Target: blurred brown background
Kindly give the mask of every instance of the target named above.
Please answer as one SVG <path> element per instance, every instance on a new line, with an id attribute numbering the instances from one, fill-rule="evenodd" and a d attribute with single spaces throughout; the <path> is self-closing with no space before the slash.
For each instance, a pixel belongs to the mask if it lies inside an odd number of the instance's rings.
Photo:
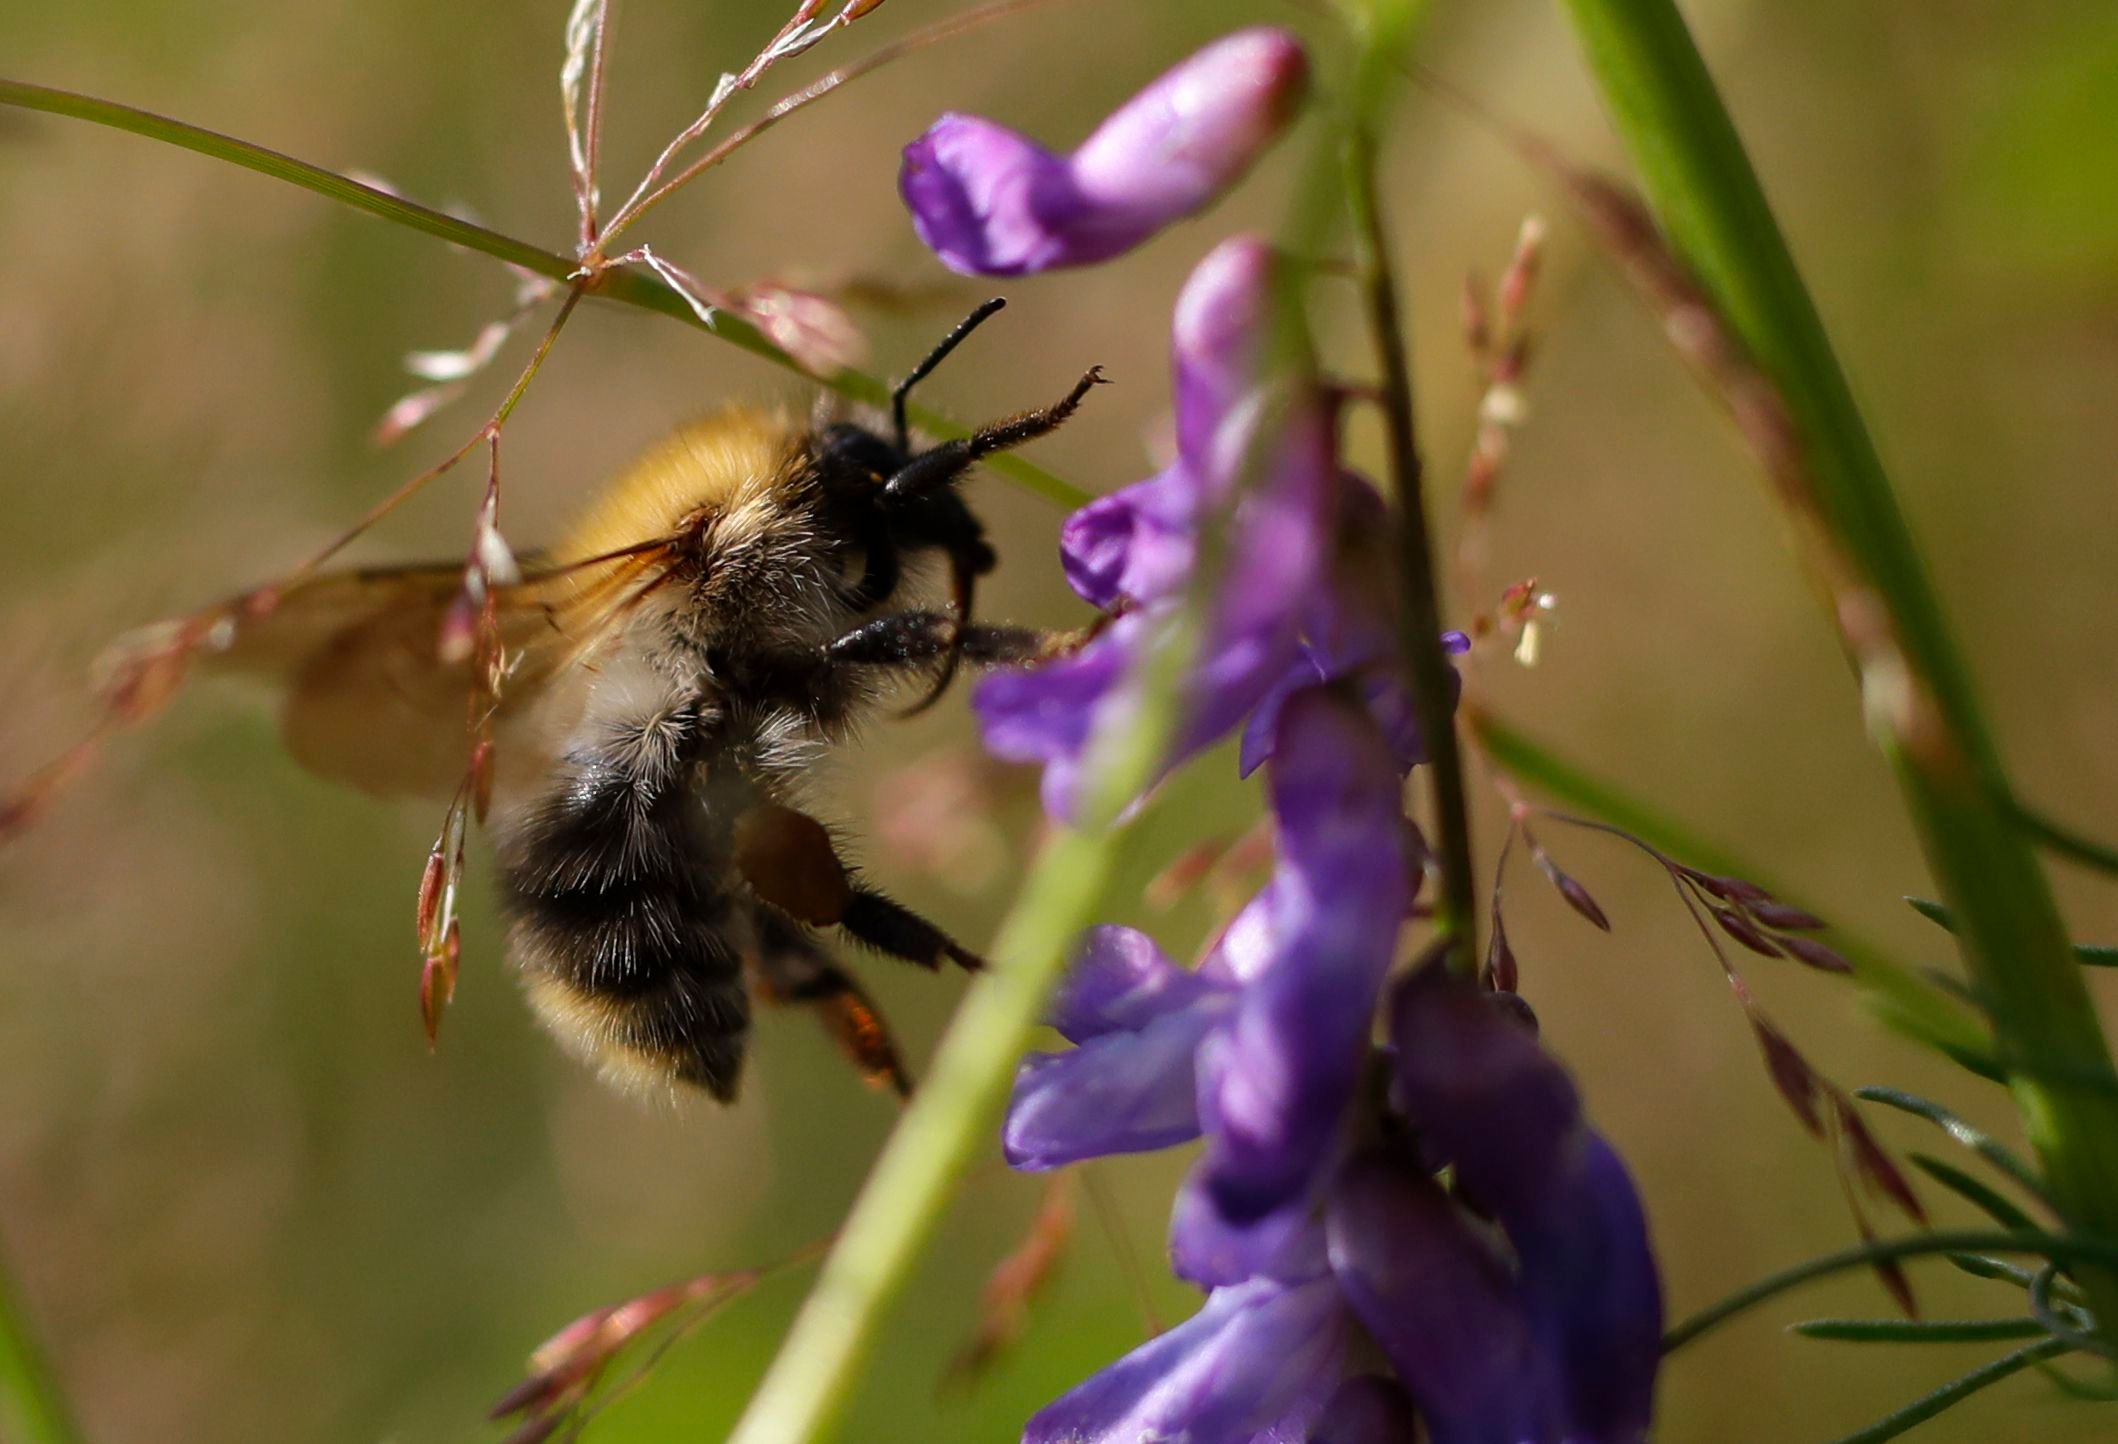
<path id="1" fill-rule="evenodd" d="M 580 1311 L 686 1274 L 780 1257 L 831 1230 L 893 1118 L 798 1016 L 766 1020 L 742 1107 L 659 1112 L 607 1094 L 537 1034 L 505 973 L 486 897 L 473 890 L 464 981 L 434 1058 L 419 1034 L 410 911 L 434 809 L 379 804 L 308 779 L 282 757 L 259 699 L 208 687 L 132 738 L 0 870 L 0 1239 L 93 1436 L 106 1441 L 466 1440 L 540 1338 Z M 1844 353 L 2027 792 L 2083 826 L 2118 832 L 2118 528 L 2118 10 L 2103 0 L 2002 7 L 1966 0 L 1703 0 L 1687 5 Z M 468 432 L 511 368 L 391 453 L 364 438 L 405 380 L 402 352 L 464 343 L 510 291 L 499 268 L 251 174 L 68 121 L 0 114 L 0 777 L 17 778 L 85 724 L 84 664 L 113 633 L 271 575 Z M 1476 121 L 1412 94 L 1389 156 L 1434 474 L 1459 475 L 1475 394 L 1454 318 L 1465 268 L 1498 269 L 1527 210 L 1555 220 L 1527 424 L 1496 515 L 1494 583 L 1536 574 L 1562 607 L 1539 669 L 1488 668 L 1498 706 L 1918 963 L 1943 961 L 1942 938 L 1896 900 L 1929 886 L 1841 664 L 1743 452 L 1549 191 Z M 0 70 L 156 108 L 396 185 L 563 249 L 572 225 L 554 83 L 564 5 L 90 0 L 0 8 Z M 1619 923 L 1606 939 L 1518 875 L 1509 914 L 1529 996 L 1646 1187 L 1675 1314 L 1853 1235 L 1828 1165 L 1771 1093 L 1716 970 L 1653 869 L 1610 841 L 1554 832 L 1548 839 Z M 1210 33 L 1257 19 L 1315 28 L 1293 7 L 1076 0 L 912 59 L 793 121 L 654 219 L 646 237 L 718 285 L 767 276 L 941 282 L 894 199 L 895 149 L 946 107 L 984 111 L 1060 143 Z M 978 1284 L 1034 1211 L 1036 1188 L 992 1165 L 974 1178 L 871 1371 L 845 1437 L 864 1441 L 1009 1439 L 1030 1410 L 1142 1336 L 1127 1270 L 1090 1220 L 1022 1345 L 972 1387 L 936 1387 L 974 1319 Z M 1042 400 L 1093 360 L 1121 382 L 1036 457 L 1099 490 L 1142 476 L 1166 395 L 1163 322 L 1176 286 L 1217 235 L 1278 216 L 1299 142 L 1218 211 L 1111 267 L 1007 285 L 1014 306 L 928 387 L 927 401 L 973 419 Z M 788 378 L 687 328 L 605 307 L 577 319 L 507 437 L 509 535 L 538 541 L 634 451 L 722 395 L 793 396 Z M 1852 1277 L 1774 1306 L 1675 1359 L 1661 1397 L 1666 1440 L 1817 1440 L 1854 1428 L 1982 1356 L 1808 1344 L 1778 1331 L 1796 1317 L 1887 1311 L 1873 1283 Z M 1032 834 L 1031 779 L 1002 773 L 932 824 L 905 818 L 906 800 L 964 784 L 962 693 L 931 717 L 879 727 L 831 787 L 887 884 L 973 941 L 989 935 Z M 614 32 L 606 194 L 622 186 L 786 6 L 628 0 Z M 1428 58 L 1487 105 L 1604 164 L 1616 155 L 1555 6 L 1441 4 Z M 740 1407 L 800 1294 L 789 1273 L 688 1340 L 591 1431 L 596 1441 L 716 1438 Z M 2014 1134 L 1997 1097 L 1876 1029 L 1844 985 L 1756 961 L 1765 1003 L 1837 1079 L 1934 1091 Z M 1049 506 L 991 477 L 976 492 L 1008 557 L 990 611 L 1064 621 Z M 1927 1429 L 1926 1439 L 2109 1438 L 2109 1420 L 2021 1378 Z M 374 558 L 460 551 L 476 481 L 439 486 L 363 547 Z M 1100 1167 L 1152 1276 L 1180 1158 Z M 868 959 L 861 968 L 921 1058 L 960 987 Z M 1254 801 L 1210 761 L 1150 831 L 1143 880 L 1203 816 L 1235 822 Z M 866 315 L 878 370 L 902 369 L 981 287 L 912 314 Z M 897 0 L 764 88 L 773 93 L 955 3 Z M 1927 1267 L 1919 1281 L 1934 1316 L 1996 1312 L 2020 1301 Z M 2077 934 L 2118 937 L 2113 892 L 2058 869 Z M 1146 920 L 1183 952 L 1211 921 L 1198 898 Z M 1348 312 L 1331 318 L 1339 370 L 1368 367 Z M 1186 1289 L 1150 1278 L 1165 1319 L 1190 1308 Z M 1893 1141 L 1939 1151 L 1940 1139 L 1891 1116 Z"/>

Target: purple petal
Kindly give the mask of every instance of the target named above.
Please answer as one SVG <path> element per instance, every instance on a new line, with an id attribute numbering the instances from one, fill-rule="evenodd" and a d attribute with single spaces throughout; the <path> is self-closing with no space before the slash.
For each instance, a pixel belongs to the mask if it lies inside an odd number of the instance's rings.
<path id="1" fill-rule="evenodd" d="M 951 112 L 943 116 L 904 149 L 899 188 L 920 238 L 949 268 L 965 274 L 1014 275 L 1040 270 L 1067 260 L 1066 226 L 1077 220 L 1083 206 L 1065 161 L 1020 134 L 983 118 Z"/>
<path id="2" fill-rule="evenodd" d="M 1300 1444 L 1339 1381 L 1346 1340 L 1346 1316 L 1329 1277 L 1290 1287 L 1268 1278 L 1214 1291 L 1196 1315 L 1141 1347 L 1040 1411 L 1027 1425 L 1022 1444 L 1136 1444 L 1150 1440 L 1187 1440 L 1199 1444 Z"/>
<path id="3" fill-rule="evenodd" d="M 1046 1021 L 1076 1045 L 1112 1032 L 1138 1032 L 1160 1016 L 1193 1006 L 1226 987 L 1211 978 L 1171 962 L 1148 936 L 1131 928 L 1107 925 L 1092 928 L 1085 934 L 1074 964 L 1054 997 Z"/>
<path id="4" fill-rule="evenodd" d="M 1399 776 L 1382 738 L 1362 712 L 1327 690 L 1315 689 L 1291 698 L 1282 710 L 1279 748 L 1269 788 L 1280 831 L 1281 862 L 1273 882 L 1273 918 L 1279 956 L 1245 991 L 1231 1026 L 1200 1058 L 1200 1116 L 1207 1130 L 1206 1176 L 1223 1213 L 1239 1222 L 1257 1219 L 1300 1193 L 1336 1143 L 1340 1120 L 1352 1095 L 1380 985 L 1395 955 L 1397 935 L 1410 897 Z"/>
<path id="5" fill-rule="evenodd" d="M 1270 883 L 1246 904 L 1226 926 L 1197 971 L 1210 979 L 1239 984 L 1250 982 L 1264 971 L 1277 955 L 1278 947 L 1273 918 L 1273 890 Z"/>
<path id="6" fill-rule="evenodd" d="M 1523 1291 L 1543 1349 L 1558 1361 L 1569 1399 L 1571 1420 L 1579 1438 L 1604 1444 L 1632 1444 L 1646 1436 L 1652 1417 L 1653 1390 L 1661 1352 L 1662 1307 L 1658 1275 L 1638 1194 L 1619 1156 L 1603 1138 L 1589 1132 L 1565 1177 L 1554 1183 L 1538 1216 L 1517 1221 L 1508 1229 L 1520 1261 Z"/>
<path id="7" fill-rule="evenodd" d="M 1434 1444 L 1512 1444 L 1569 1439 L 1556 1419 L 1552 1386 L 1534 1350 L 1522 1301 L 1506 1266 L 1436 1183 L 1400 1160 L 1371 1152 L 1349 1164 L 1332 1188 L 1325 1224 L 1332 1268 L 1344 1295 L 1419 1406 Z"/>
<path id="8" fill-rule="evenodd" d="M 1003 1152 L 1011 1167 L 1039 1171 L 1109 1154 L 1149 1151 L 1187 1142 L 1199 1134 L 1194 1058 L 1201 1041 L 1231 1006 L 1222 994 L 1209 994 L 1188 1007 L 1156 1016 L 1138 1031 L 1105 1033 L 1063 1053 L 1030 1053 L 1019 1067 L 1003 1130 Z"/>
<path id="9" fill-rule="evenodd" d="M 1431 967 L 1404 981 L 1393 1000 L 1391 1036 L 1395 1046 L 1397 1098 L 1439 1165 L 1453 1163 L 1470 1195 L 1506 1223 L 1539 1213 L 1548 1190 L 1586 1134 L 1578 1096 L 1563 1069 L 1545 1053 L 1532 1033 L 1491 1005 L 1478 989 Z"/>
<path id="10" fill-rule="evenodd" d="M 1066 578 L 1079 596 L 1104 609 L 1122 600 L 1138 605 L 1177 594 L 1190 574 L 1196 554 L 1194 481 L 1180 466 L 1094 501 L 1072 514 L 1061 528 L 1061 559 Z"/>
<path id="11" fill-rule="evenodd" d="M 1257 390 L 1264 368 L 1280 261 L 1271 245 L 1256 235 L 1237 235 L 1221 243 L 1195 266 L 1178 298 L 1172 318 L 1172 384 L 1178 455 L 1194 477 L 1209 477 L 1224 423 L 1243 401 Z M 1190 493 L 1190 519 L 1196 521 L 1210 501 L 1219 499 L 1225 492 L 1206 493 L 1202 488 Z"/>
<path id="12" fill-rule="evenodd" d="M 988 751 L 1011 761 L 1040 762 L 1078 758 L 1094 733 L 1104 701 L 1117 689 L 1131 667 L 1146 623 L 1138 614 L 1120 619 L 1080 650 L 1037 667 L 998 671 L 981 680 L 973 696 Z"/>
<path id="13" fill-rule="evenodd" d="M 1343 1382 L 1312 1429 L 1309 1444 L 1420 1444 L 1418 1416 L 1409 1397 L 1395 1380 L 1376 1375 L 1358 1375 Z"/>
<path id="14" fill-rule="evenodd" d="M 1241 176 L 1297 111 L 1306 90 L 1307 62 L 1299 41 L 1286 30 L 1262 27 L 1237 32 L 1208 45 L 1165 73 L 1116 111 L 1074 153 L 1072 174 L 1083 197 L 1121 234 L 1141 235 L 1204 208 Z"/>
<path id="15" fill-rule="evenodd" d="M 1221 244 L 1195 267 L 1178 298 L 1172 322 L 1172 370 L 1180 460 L 1156 476 L 1094 501 L 1073 514 L 1062 528 L 1060 553 L 1070 583 L 1084 599 L 1102 608 L 1122 598 L 1136 605 L 1176 594 L 1189 574 L 1195 557 L 1196 533 L 1213 504 L 1226 498 L 1242 454 L 1226 455 L 1232 423 L 1240 443 L 1257 424 L 1253 406 L 1247 429 L 1233 413 L 1259 390 L 1271 317 L 1276 254 L 1262 238 L 1240 235 Z"/>
<path id="16" fill-rule="evenodd" d="M 1463 981 L 1430 969 L 1403 984 L 1393 1004 L 1397 1096 L 1437 1163 L 1453 1163 L 1462 1191 L 1494 1214 L 1513 1244 L 1520 1263 L 1521 1287 L 1542 1350 L 1566 1384 L 1568 1418 L 1585 1441 L 1631 1441 L 1643 1436 L 1651 1416 L 1662 1312 L 1658 1276 L 1638 1195 L 1618 1156 L 1583 1120 L 1578 1096 L 1561 1067 L 1541 1050 L 1534 1036 Z"/>
<path id="17" fill-rule="evenodd" d="M 1336 547 L 1318 582 L 1307 589 L 1300 624 L 1305 640 L 1298 655 L 1259 703 L 1243 730 L 1238 775 L 1247 776 L 1271 756 L 1279 707 L 1290 694 L 1320 680 L 1350 679 L 1405 772 L 1426 760 L 1425 740 L 1402 665 L 1395 607 L 1388 580 L 1387 515 L 1374 485 L 1356 473 L 1344 470 L 1335 477 Z M 1468 649 L 1468 639 L 1460 632 L 1443 633 L 1444 651 L 1454 656 Z M 1461 684 L 1451 672 L 1451 708 Z"/>
<path id="18" fill-rule="evenodd" d="M 905 149 L 899 189 L 921 239 L 951 268 L 968 274 L 1013 275 L 1101 261 L 1133 248 L 1163 227 L 1208 205 L 1241 176 L 1296 111 L 1306 86 L 1306 61 L 1298 43 L 1284 31 L 1260 29 L 1237 33 L 1205 48 L 1165 74 L 1110 116 L 1071 157 L 1062 158 L 1011 130 L 978 117 L 947 113 Z"/>
<path id="19" fill-rule="evenodd" d="M 1239 744 L 1238 776 L 1247 778 L 1272 756 L 1281 707 L 1291 695 L 1329 679 L 1319 654 L 1314 647 L 1303 644 L 1294 660 L 1253 711 L 1245 723 Z"/>
<path id="20" fill-rule="evenodd" d="M 1255 1220 L 1240 1223 L 1229 1219 L 1219 1207 L 1197 1168 L 1180 1188 L 1172 1212 L 1168 1249 L 1173 1274 L 1206 1289 L 1237 1284 L 1260 1276 L 1293 1282 L 1314 1276 L 1325 1268 L 1322 1236 L 1314 1225 L 1311 1200 L 1305 1195 Z"/>

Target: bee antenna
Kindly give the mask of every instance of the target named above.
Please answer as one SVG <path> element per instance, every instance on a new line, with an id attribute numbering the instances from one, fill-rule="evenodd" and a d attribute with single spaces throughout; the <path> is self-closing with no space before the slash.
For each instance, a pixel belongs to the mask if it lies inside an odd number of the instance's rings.
<path id="1" fill-rule="evenodd" d="M 891 390 L 891 401 L 894 438 L 899 454 L 908 454 L 910 447 L 909 428 L 907 418 L 907 398 L 912 387 L 925 378 L 960 344 L 979 326 L 1006 305 L 1005 297 L 993 297 L 980 305 L 959 323 Z"/>

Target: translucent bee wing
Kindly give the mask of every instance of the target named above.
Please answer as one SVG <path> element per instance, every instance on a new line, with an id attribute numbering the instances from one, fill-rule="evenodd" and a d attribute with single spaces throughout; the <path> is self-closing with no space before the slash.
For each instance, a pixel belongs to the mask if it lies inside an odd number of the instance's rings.
<path id="1" fill-rule="evenodd" d="M 203 659 L 212 669 L 263 678 L 283 688 L 282 735 L 291 755 L 308 770 L 375 794 L 448 798 L 462 782 L 480 727 L 491 720 L 495 787 L 504 792 L 542 773 L 553 740 L 581 710 L 588 680 L 583 663 L 624 626 L 647 558 L 632 556 L 543 572 L 492 591 L 503 666 L 497 703 L 473 677 L 477 660 L 444 657 L 442 626 L 465 584 L 461 562 L 327 574 L 290 588 L 268 612 L 236 621 L 226 646 L 208 650 Z"/>

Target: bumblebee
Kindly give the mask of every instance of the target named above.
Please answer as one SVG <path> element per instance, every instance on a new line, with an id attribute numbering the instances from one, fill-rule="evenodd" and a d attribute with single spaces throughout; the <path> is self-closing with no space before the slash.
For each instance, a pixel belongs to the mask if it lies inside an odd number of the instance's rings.
<path id="1" fill-rule="evenodd" d="M 960 324 L 892 393 L 889 430 L 732 405 L 668 437 L 615 481 L 561 546 L 488 595 L 494 685 L 481 724 L 491 743 L 492 833 L 511 953 L 534 1009 L 562 1041 L 623 1087 L 643 1091 L 684 1084 L 726 1102 L 737 1094 L 754 996 L 814 1006 L 865 1073 L 905 1091 L 905 1073 L 876 1011 L 826 941 L 831 932 L 928 969 L 980 962 L 945 932 L 868 884 L 841 860 L 830 832 L 799 807 L 798 788 L 822 750 L 846 737 L 898 678 L 929 678 L 931 703 L 959 666 L 1030 661 L 1058 645 L 1048 633 L 972 621 L 974 586 L 997 559 L 959 487 L 978 460 L 1053 431 L 1102 377 L 1092 369 L 1060 401 L 920 450 L 907 432 L 906 395 L 997 303 Z M 464 777 L 466 699 L 480 696 L 474 663 L 435 645 L 465 582 L 462 563 L 320 575 L 293 587 L 226 639 L 220 662 L 284 684 L 283 736 L 302 765 L 375 793 L 448 796 Z M 952 611 L 907 604 L 936 564 L 947 567 Z"/>

